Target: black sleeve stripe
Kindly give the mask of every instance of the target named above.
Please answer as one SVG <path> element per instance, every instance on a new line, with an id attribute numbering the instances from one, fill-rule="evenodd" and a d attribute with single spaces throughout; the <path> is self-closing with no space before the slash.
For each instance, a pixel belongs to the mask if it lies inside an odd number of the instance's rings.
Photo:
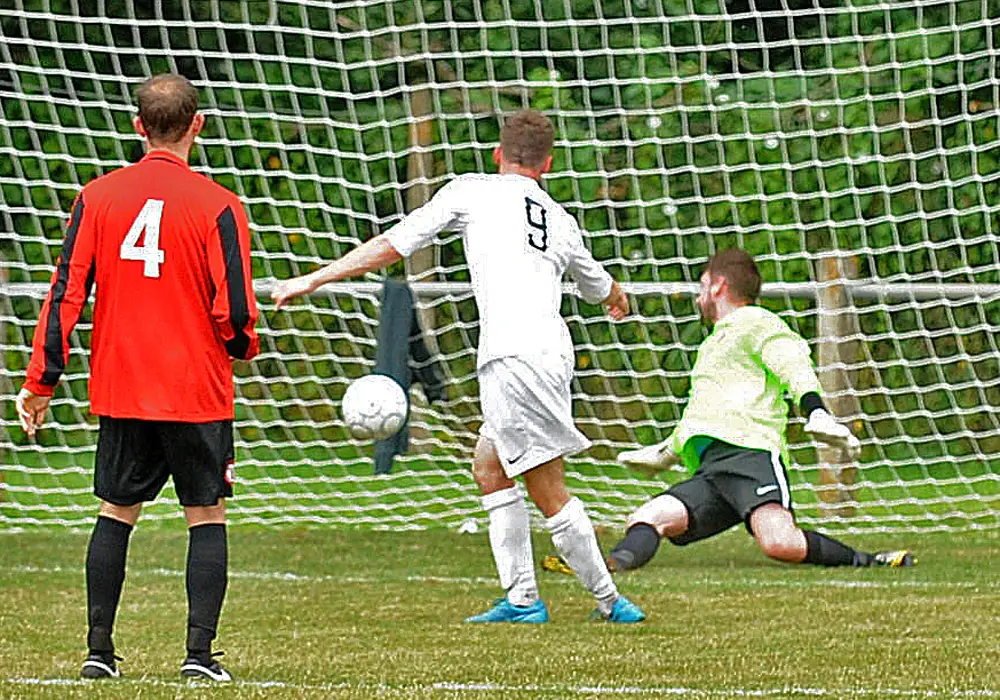
<path id="1" fill-rule="evenodd" d="M 44 349 L 46 364 L 40 380 L 42 384 L 49 386 L 56 385 L 65 368 L 66 358 L 63 352 L 63 341 L 61 323 L 61 308 L 68 283 L 70 264 L 74 249 L 77 235 L 84 214 L 84 202 L 81 194 L 73 210 L 57 268 L 57 275 L 51 291 L 49 314 L 47 319 Z M 88 279 L 92 277 L 92 272 Z"/>
<path id="2" fill-rule="evenodd" d="M 219 216 L 217 221 L 226 273 L 226 281 L 229 299 L 230 323 L 235 336 L 226 343 L 227 352 L 234 358 L 244 358 L 249 348 L 250 340 L 245 331 L 249 318 L 248 304 L 239 239 L 235 218 L 231 208 L 227 207 Z"/>

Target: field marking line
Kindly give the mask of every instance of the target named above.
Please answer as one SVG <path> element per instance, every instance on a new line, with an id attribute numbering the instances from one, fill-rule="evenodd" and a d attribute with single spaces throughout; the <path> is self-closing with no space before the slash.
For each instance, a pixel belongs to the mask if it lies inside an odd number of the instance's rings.
<path id="1" fill-rule="evenodd" d="M 710 579 L 689 579 L 694 586 L 717 587 L 728 587 L 742 585 L 793 588 L 809 588 L 820 587 L 853 589 L 946 588 L 979 589 L 991 590 L 1000 588 L 1000 582 L 981 581 L 918 581 L 906 579 L 894 581 L 877 581 L 830 579 L 800 579 L 790 572 L 786 578 L 778 579 L 740 578 Z M 392 578 L 367 575 L 317 575 L 275 571 L 249 571 L 231 570 L 228 574 L 231 579 L 240 579 L 297 583 L 312 583 L 371 584 L 392 582 Z M 402 583 L 434 583 L 464 585 L 498 585 L 497 579 L 490 577 L 465 577 L 422 575 L 408 575 L 398 580 Z M 28 565 L 18 565 L 6 569 L 11 573 L 48 575 L 57 574 L 83 574 L 83 567 L 73 568 L 59 566 L 43 567 Z M 158 567 L 150 569 L 127 569 L 127 576 L 149 576 L 182 577 L 186 574 L 183 570 Z M 545 584 L 565 584 L 578 585 L 575 577 L 561 576 L 545 577 Z M 648 588 L 651 584 L 637 579 L 629 579 L 629 587 Z"/>
<path id="2" fill-rule="evenodd" d="M 645 695 L 679 697 L 786 697 L 796 695 L 839 698 L 848 697 L 953 698 L 1000 698 L 1000 691 L 987 689 L 950 690 L 851 687 L 845 688 L 824 688 L 804 686 L 753 689 L 745 688 L 706 689 L 681 686 L 568 685 L 560 684 L 527 684 L 523 685 L 461 682 L 440 682 L 424 684 L 346 683 L 300 683 L 277 681 L 264 681 L 236 680 L 223 686 L 304 691 L 356 690 L 411 692 L 417 690 L 469 691 L 488 693 L 537 693 L 541 692 L 580 695 L 638 696 Z M 0 680 L 0 685 L 94 687 L 94 681 L 78 679 L 15 677 Z M 202 684 L 147 678 L 125 678 L 102 683 L 109 684 L 131 684 L 176 688 L 216 686 L 214 684 Z"/>

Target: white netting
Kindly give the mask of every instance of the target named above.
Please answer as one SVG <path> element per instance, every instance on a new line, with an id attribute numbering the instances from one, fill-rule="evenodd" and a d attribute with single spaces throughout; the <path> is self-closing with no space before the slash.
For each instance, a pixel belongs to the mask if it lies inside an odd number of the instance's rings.
<path id="1" fill-rule="evenodd" d="M 260 283 L 308 270 L 384 229 L 455 174 L 488 169 L 501 114 L 528 105 L 552 115 L 558 134 L 555 168 L 546 188 L 579 218 L 596 255 L 621 279 L 642 290 L 633 321 L 611 325 L 599 310 L 567 295 L 564 306 L 577 346 L 576 411 L 595 448 L 571 462 L 571 480 L 599 520 L 612 523 L 658 488 L 612 465 L 616 450 L 663 437 L 679 417 L 695 348 L 703 336 L 688 290 L 712 250 L 739 244 L 755 254 L 771 287 L 765 302 L 813 342 L 833 406 L 863 437 L 865 452 L 857 469 L 827 469 L 795 425 L 793 482 L 801 520 L 862 529 L 996 527 L 1000 441 L 994 407 L 1000 401 L 996 342 L 1000 181 L 996 48 L 1000 7 L 994 1 L 888 2 L 817 0 L 508 0 L 484 3 L 420 0 L 333 3 L 317 0 L 243 2 L 12 0 L 0 8 L 0 240 L 6 294 L 0 296 L 3 354 L 0 524 L 87 522 L 94 508 L 89 484 L 96 424 L 86 411 L 86 321 L 52 412 L 56 423 L 31 445 L 18 430 L 11 398 L 25 367 L 40 303 L 36 291 L 50 276 L 71 199 L 84 183 L 141 155 L 130 125 L 134 88 L 149 74 L 177 70 L 197 81 L 209 119 L 192 164 L 242 196 L 253 224 L 255 276 Z M 449 383 L 449 399 L 430 406 L 416 389 L 411 450 L 388 476 L 372 476 L 371 447 L 350 441 L 337 420 L 339 399 L 350 379 L 371 371 L 379 301 L 373 287 L 342 287 L 278 315 L 264 304 L 262 356 L 238 372 L 238 490 L 233 519 L 408 526 L 455 523 L 480 512 L 467 468 L 478 420 L 474 358 L 477 325 L 459 241 L 453 236 L 409 271 L 424 281 L 457 284 L 421 297 L 421 313 Z M 159 518 L 175 511 L 168 498 L 150 509 Z"/>

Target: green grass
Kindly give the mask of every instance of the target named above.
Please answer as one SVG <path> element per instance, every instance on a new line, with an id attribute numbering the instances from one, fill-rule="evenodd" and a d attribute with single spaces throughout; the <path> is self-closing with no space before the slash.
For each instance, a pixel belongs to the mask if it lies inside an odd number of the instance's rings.
<path id="1" fill-rule="evenodd" d="M 688 548 L 664 547 L 647 569 L 617 579 L 622 590 L 645 607 L 651 618 L 643 625 L 623 627 L 584 622 L 593 602 L 573 578 L 540 573 L 540 586 L 554 621 L 538 627 L 464 625 L 463 616 L 482 610 L 498 592 L 486 535 L 459 535 L 444 529 L 405 533 L 236 527 L 231 530 L 231 578 L 218 647 L 239 682 L 224 689 L 191 689 L 176 683 L 185 623 L 183 567 L 187 537 L 171 526 L 140 529 L 135 533 L 116 637 L 127 681 L 102 683 L 100 697 L 343 698 L 543 698 L 633 696 L 733 697 L 753 691 L 756 697 L 946 697 L 983 690 L 986 697 L 1000 695 L 1000 669 L 995 662 L 1000 626 L 1000 591 L 994 562 L 1000 540 L 998 532 L 848 537 L 866 548 L 913 546 L 921 557 L 920 567 L 908 570 L 828 570 L 772 564 L 740 530 Z M 0 605 L 0 698 L 91 698 L 95 688 L 76 682 L 85 630 L 82 563 L 87 535 L 47 529 L 1 534 Z M 536 537 L 537 558 L 551 550 L 546 535 Z M 602 533 L 603 544 L 610 544 L 615 533 Z"/>

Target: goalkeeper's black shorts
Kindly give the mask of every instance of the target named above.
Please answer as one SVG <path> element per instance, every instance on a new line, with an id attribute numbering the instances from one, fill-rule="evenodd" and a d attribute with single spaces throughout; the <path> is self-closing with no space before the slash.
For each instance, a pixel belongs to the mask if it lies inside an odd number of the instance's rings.
<path id="1" fill-rule="evenodd" d="M 100 499 L 117 505 L 128 506 L 155 499 L 169 477 L 173 478 L 178 499 L 183 506 L 210 506 L 233 495 L 233 428 L 231 420 L 193 423 L 117 418 L 101 416 L 94 475 L 94 492 Z"/>
<path id="2" fill-rule="evenodd" d="M 710 537 L 743 522 L 749 531 L 749 518 L 754 510 L 764 504 L 777 503 L 791 510 L 791 502 L 786 469 L 779 454 L 735 446 L 714 439 L 701 456 L 701 468 L 689 479 L 675 484 L 665 492 L 681 501 L 688 511 L 688 530 L 680 536 L 670 538 L 674 544 L 683 545 Z"/>

